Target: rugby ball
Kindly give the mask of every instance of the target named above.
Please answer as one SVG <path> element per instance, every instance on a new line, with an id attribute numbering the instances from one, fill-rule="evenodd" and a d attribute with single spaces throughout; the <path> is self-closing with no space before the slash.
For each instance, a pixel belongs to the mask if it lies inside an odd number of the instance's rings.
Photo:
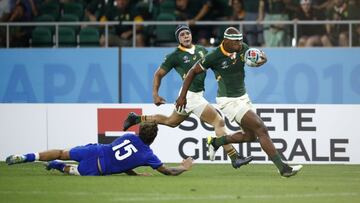
<path id="1" fill-rule="evenodd" d="M 248 49 L 245 53 L 244 59 L 246 64 L 251 67 L 257 67 L 259 62 L 263 59 L 261 59 L 262 53 L 263 52 L 258 49 L 254 48 L 249 48 L 251 49 Z"/>

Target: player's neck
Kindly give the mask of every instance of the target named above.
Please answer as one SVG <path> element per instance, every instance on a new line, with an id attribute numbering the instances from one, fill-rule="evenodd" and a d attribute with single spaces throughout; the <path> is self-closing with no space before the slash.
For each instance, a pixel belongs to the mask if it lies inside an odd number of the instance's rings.
<path id="1" fill-rule="evenodd" d="M 220 49 L 223 54 L 227 56 L 230 56 L 234 53 L 232 52 L 227 50 L 227 49 L 222 42 L 220 45 Z"/>
<path id="2" fill-rule="evenodd" d="M 188 47 L 182 46 L 184 45 L 179 44 L 178 48 L 182 51 L 187 52 L 191 54 L 194 54 L 195 48 L 196 47 L 192 44 Z"/>
<path id="3" fill-rule="evenodd" d="M 232 60 L 236 59 L 236 52 L 230 52 L 226 50 L 223 44 L 224 43 L 221 43 L 220 48 L 221 52 L 226 56 L 231 58 Z"/>
<path id="4" fill-rule="evenodd" d="M 179 44 L 179 49 L 181 47 L 183 49 L 189 49 L 193 48 L 194 45 L 192 44 L 187 45 L 189 46 L 185 46 L 181 44 Z"/>

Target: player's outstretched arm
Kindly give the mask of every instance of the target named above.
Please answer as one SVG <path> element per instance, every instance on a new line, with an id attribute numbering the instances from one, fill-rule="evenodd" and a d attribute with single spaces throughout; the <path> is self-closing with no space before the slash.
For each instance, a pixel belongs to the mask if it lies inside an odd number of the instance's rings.
<path id="1" fill-rule="evenodd" d="M 160 97 L 158 93 L 161 83 L 162 78 L 168 73 L 163 69 L 159 67 L 155 73 L 153 79 L 153 89 L 152 93 L 153 99 L 153 103 L 157 106 L 162 105 L 160 104 L 165 104 L 166 100 L 164 98 Z"/>
<path id="2" fill-rule="evenodd" d="M 167 167 L 164 165 L 161 166 L 156 170 L 165 175 L 174 176 L 175 176 L 179 175 L 184 172 L 190 170 L 193 164 L 193 160 L 192 157 L 188 157 L 187 159 L 184 159 L 180 165 L 176 167 Z"/>
<path id="3" fill-rule="evenodd" d="M 147 173 L 137 173 L 137 172 L 133 170 L 129 170 L 125 172 L 127 175 L 134 176 L 150 176 L 153 174 Z"/>

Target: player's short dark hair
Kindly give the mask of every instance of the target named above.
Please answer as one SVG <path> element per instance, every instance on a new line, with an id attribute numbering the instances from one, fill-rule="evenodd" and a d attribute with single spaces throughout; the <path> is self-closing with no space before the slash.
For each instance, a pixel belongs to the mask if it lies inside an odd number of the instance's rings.
<path id="1" fill-rule="evenodd" d="M 145 122 L 140 124 L 139 136 L 142 141 L 146 144 L 149 145 L 153 142 L 157 135 L 158 129 L 157 124 L 152 122 Z"/>

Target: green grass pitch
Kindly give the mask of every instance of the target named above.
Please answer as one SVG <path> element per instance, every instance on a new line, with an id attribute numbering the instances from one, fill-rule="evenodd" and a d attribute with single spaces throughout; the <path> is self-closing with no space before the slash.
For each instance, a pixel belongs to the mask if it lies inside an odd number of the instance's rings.
<path id="1" fill-rule="evenodd" d="M 86 203 L 97 202 L 145 202 L 186 203 L 193 202 L 200 203 L 219 202 L 223 203 L 228 202 L 289 202 L 294 203 L 299 202 L 340 203 L 360 203 L 360 165 L 304 165 L 303 169 L 297 176 L 289 178 L 283 178 L 278 175 L 274 166 L 270 164 L 251 164 L 236 170 L 228 164 L 195 164 L 190 172 L 185 173 L 177 177 L 168 177 L 160 174 L 148 167 L 137 168 L 136 172 L 149 172 L 154 175 L 150 177 L 138 177 L 123 175 L 117 175 L 98 177 L 80 177 L 64 175 L 56 171 L 46 171 L 40 163 L 32 163 L 7 166 L 4 162 L 0 162 L 0 202 L 23 202 L 27 203 L 36 202 L 82 202 Z"/>

